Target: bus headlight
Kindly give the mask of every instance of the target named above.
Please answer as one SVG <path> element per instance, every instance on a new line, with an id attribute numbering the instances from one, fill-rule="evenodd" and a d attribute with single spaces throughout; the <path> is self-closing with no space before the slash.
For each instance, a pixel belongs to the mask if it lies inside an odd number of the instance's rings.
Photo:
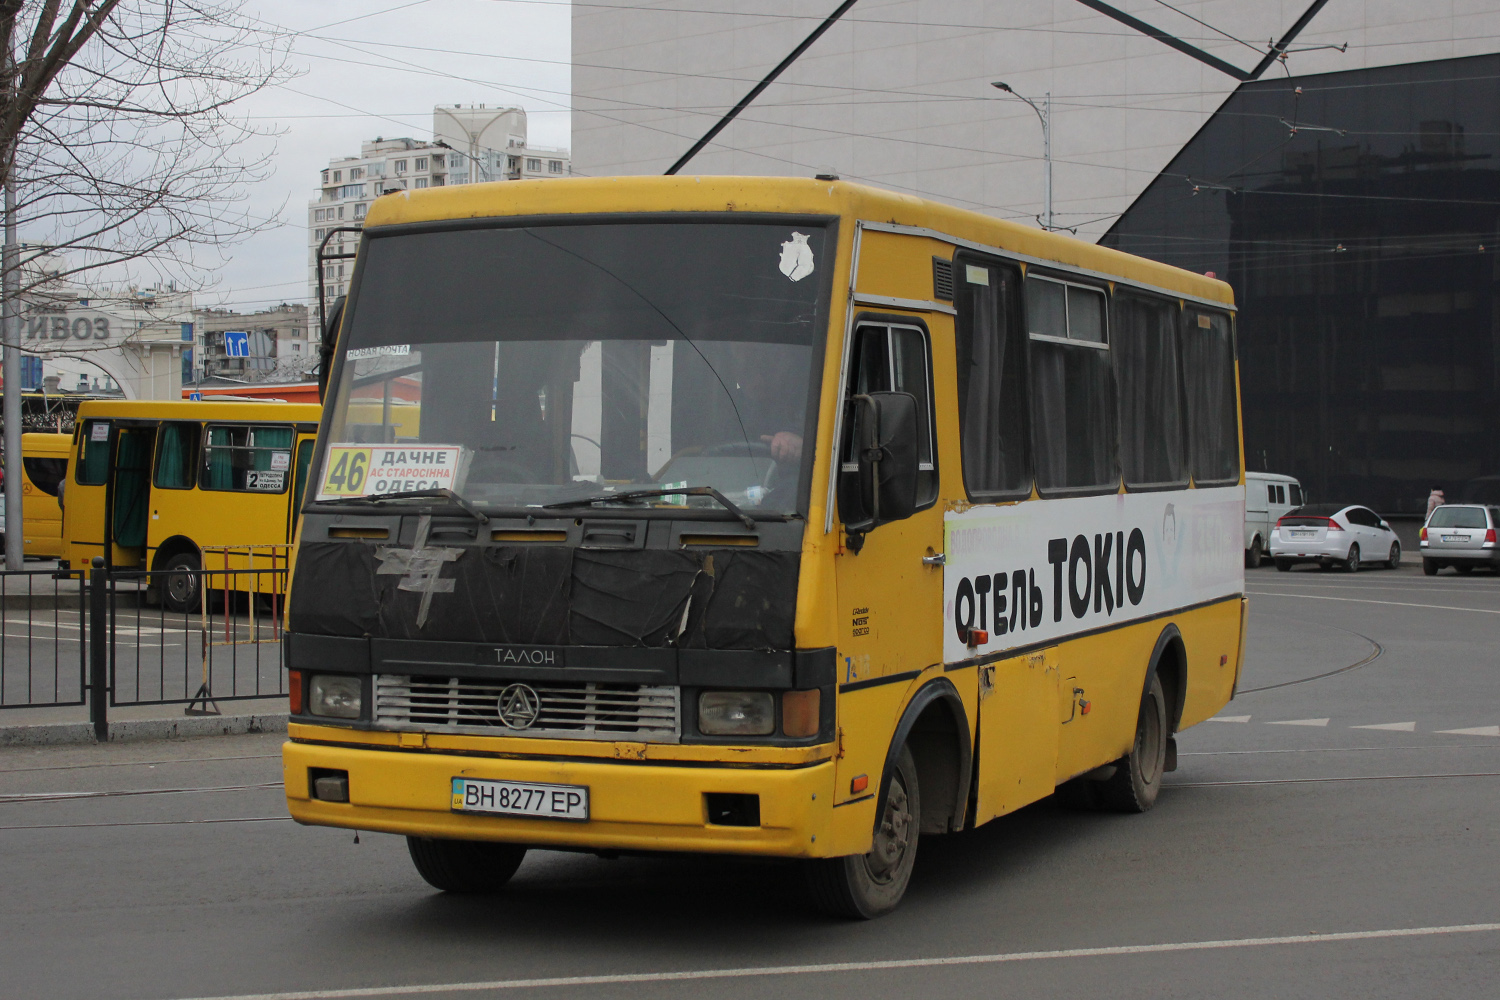
<path id="1" fill-rule="evenodd" d="M 311 715 L 340 718 L 359 719 L 362 708 L 362 683 L 360 677 L 333 675 L 314 675 L 309 688 L 308 710 Z"/>
<path id="2" fill-rule="evenodd" d="M 701 732 L 707 735 L 734 735 L 757 736 L 773 734 L 775 727 L 774 697 L 768 692 L 732 691 L 721 692 L 707 691 L 699 695 L 698 725 Z"/>

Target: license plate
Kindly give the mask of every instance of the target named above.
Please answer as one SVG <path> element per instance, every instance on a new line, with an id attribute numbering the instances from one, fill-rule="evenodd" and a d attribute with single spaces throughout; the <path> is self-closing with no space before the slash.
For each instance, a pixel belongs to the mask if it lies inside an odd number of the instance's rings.
<path id="1" fill-rule="evenodd" d="M 1294 530 L 1290 532 L 1292 537 L 1303 538 L 1309 538 L 1315 536 L 1315 530 Z"/>
<path id="2" fill-rule="evenodd" d="M 585 821 L 589 819 L 589 787 L 580 786 L 471 779 L 454 777 L 452 781 L 452 810 L 460 812 L 519 816 L 539 818 Z"/>
<path id="3" fill-rule="evenodd" d="M 1446 543 L 1451 542 L 1461 542 L 1468 541 L 1468 536 L 1452 535 L 1441 535 L 1441 540 Z"/>

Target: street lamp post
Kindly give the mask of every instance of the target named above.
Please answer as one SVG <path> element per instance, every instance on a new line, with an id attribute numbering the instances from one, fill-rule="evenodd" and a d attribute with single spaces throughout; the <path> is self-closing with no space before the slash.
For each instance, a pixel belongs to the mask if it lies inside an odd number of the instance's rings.
<path id="1" fill-rule="evenodd" d="M 1043 106 L 1039 107 L 1035 102 L 1013 90 L 1006 82 L 994 81 L 992 86 L 1022 100 L 1037 114 L 1042 126 L 1045 174 L 1044 187 L 1044 210 L 1042 218 L 1042 227 L 1049 231 L 1054 230 L 1052 170 L 1050 108 L 1050 90 L 1044 96 Z"/>

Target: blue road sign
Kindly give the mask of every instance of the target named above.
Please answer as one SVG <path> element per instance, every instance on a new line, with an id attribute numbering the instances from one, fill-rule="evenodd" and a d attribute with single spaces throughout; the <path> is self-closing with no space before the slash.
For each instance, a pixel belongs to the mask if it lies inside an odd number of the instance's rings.
<path id="1" fill-rule="evenodd" d="M 230 357 L 250 357 L 249 336 L 249 331 L 226 331 L 224 335 L 226 355 Z"/>
<path id="2" fill-rule="evenodd" d="M 193 391 L 189 393 L 188 399 L 192 401 L 202 401 L 202 393 L 198 391 Z"/>

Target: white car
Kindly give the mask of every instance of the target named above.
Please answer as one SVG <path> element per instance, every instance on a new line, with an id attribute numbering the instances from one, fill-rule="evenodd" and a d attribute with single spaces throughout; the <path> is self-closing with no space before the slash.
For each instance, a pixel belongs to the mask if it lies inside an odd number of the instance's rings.
<path id="1" fill-rule="evenodd" d="M 1400 564 L 1401 548 L 1399 540 L 1388 524 L 1370 509 L 1358 505 L 1314 504 L 1303 506 L 1280 518 L 1271 538 L 1270 551 L 1278 570 L 1286 571 L 1299 562 L 1315 562 L 1327 569 L 1339 566 L 1354 573 L 1365 563 L 1382 563 L 1393 570 Z"/>
<path id="2" fill-rule="evenodd" d="M 1268 552 L 1270 536 L 1279 518 L 1304 504 L 1303 492 L 1298 481 L 1293 477 L 1270 473 L 1247 471 L 1245 475 L 1245 513 L 1244 536 L 1245 566 L 1252 569 L 1260 566 L 1263 556 Z"/>

